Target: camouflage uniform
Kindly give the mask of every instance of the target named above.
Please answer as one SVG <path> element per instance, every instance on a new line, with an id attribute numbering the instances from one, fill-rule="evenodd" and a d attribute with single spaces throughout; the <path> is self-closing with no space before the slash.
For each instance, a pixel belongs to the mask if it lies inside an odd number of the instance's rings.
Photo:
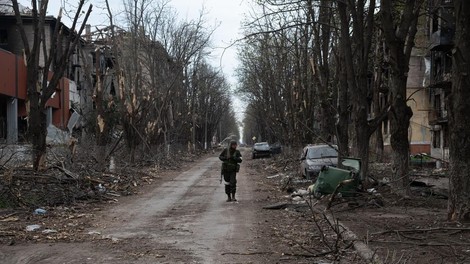
<path id="1" fill-rule="evenodd" d="M 240 151 L 236 149 L 236 145 L 237 145 L 236 141 L 232 141 L 228 149 L 226 147 L 219 156 L 219 160 L 223 161 L 222 168 L 222 173 L 224 180 L 225 188 L 225 192 L 228 197 L 227 201 L 236 201 L 235 195 L 236 191 L 236 185 L 237 181 L 236 178 L 236 174 L 238 171 L 240 165 L 238 163 L 242 163 L 241 155 Z"/>

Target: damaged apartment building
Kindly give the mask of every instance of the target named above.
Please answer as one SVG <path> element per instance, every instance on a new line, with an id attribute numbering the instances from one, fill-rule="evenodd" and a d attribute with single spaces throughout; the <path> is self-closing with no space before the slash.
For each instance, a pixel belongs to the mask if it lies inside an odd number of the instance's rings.
<path id="1" fill-rule="evenodd" d="M 100 28 L 86 25 L 85 33 L 81 38 L 69 62 L 63 77 L 53 96 L 47 103 L 48 125 L 56 130 L 65 131 L 70 134 L 73 128 L 82 128 L 94 120 L 88 120 L 96 109 L 96 100 L 102 100 L 108 103 L 122 95 L 133 91 L 120 91 L 119 87 L 127 84 L 119 84 L 115 66 L 118 61 L 114 54 L 116 49 L 120 49 L 118 54 L 124 54 L 125 45 L 120 45 L 129 41 L 129 33 L 116 26 L 107 26 Z M 16 18 L 9 0 L 0 0 L 0 142 L 11 144 L 25 142 L 27 127 L 27 105 L 26 68 L 23 56 L 23 44 L 16 23 Z M 148 69 L 144 67 L 141 73 L 144 85 L 138 89 L 145 90 L 151 90 L 162 86 L 166 82 L 172 83 L 172 88 L 181 86 L 182 77 L 178 77 L 177 86 L 170 76 L 182 74 L 182 70 L 168 54 L 160 42 L 147 39 L 145 41 L 154 51 L 153 55 L 152 83 L 150 79 Z M 46 50 L 50 49 L 52 37 L 57 21 L 54 16 L 46 16 L 44 25 Z M 22 19 L 28 38 L 32 39 L 33 33 L 31 10 L 25 7 L 21 6 Z M 146 92 L 147 100 L 158 95 L 152 92 Z M 65 34 L 72 34 L 65 25 L 61 24 Z M 99 79 L 101 87 L 101 93 L 97 94 L 97 85 Z M 125 74 L 125 65 L 121 65 L 121 74 Z M 41 62 L 44 66 L 44 57 L 40 56 Z M 139 55 L 137 60 L 146 60 Z M 113 47 L 113 43 L 118 43 L 117 47 Z M 93 130 L 92 126 L 88 127 Z"/>
<path id="2" fill-rule="evenodd" d="M 2 0 L 0 4 L 0 116 L 0 141 L 5 143 L 12 144 L 25 141 L 25 134 L 27 130 L 27 93 L 26 80 L 27 82 L 25 60 L 23 56 L 23 43 L 19 32 L 17 28 L 15 15 L 11 5 Z M 61 80 L 54 94 L 47 103 L 47 109 L 48 123 L 50 127 L 56 130 L 61 129 L 66 129 L 71 116 L 73 116 L 74 108 L 79 106 L 80 102 L 80 65 L 77 64 L 78 56 L 74 55 L 74 58 L 70 62 L 65 74 Z M 28 38 L 32 42 L 33 30 L 31 13 L 30 9 L 20 5 L 20 10 L 24 28 Z M 44 25 L 45 37 L 44 42 L 47 50 L 50 49 L 52 34 L 57 23 L 57 19 L 52 16 L 46 16 Z M 40 65 L 44 65 L 44 56 L 40 55 Z M 70 34 L 68 28 L 61 24 L 67 34 Z M 74 120 L 78 120 L 75 116 Z"/>
<path id="3" fill-rule="evenodd" d="M 73 128 L 84 124 L 83 116 L 93 111 L 93 93 L 97 71 L 102 73 L 104 93 L 111 96 L 116 95 L 112 59 L 109 54 L 109 48 L 101 42 L 105 41 L 99 33 L 89 31 L 91 27 L 87 24 L 85 37 L 81 38 L 70 60 L 63 76 L 52 98 L 47 102 L 48 134 L 65 133 L 71 134 Z M 23 44 L 16 23 L 16 17 L 10 4 L 4 4 L 0 1 L 0 130 L 0 142 L 10 144 L 25 142 L 27 129 L 27 106 L 26 67 L 23 55 Z M 52 35 L 58 20 L 52 16 L 46 16 L 44 25 L 46 50 L 50 49 Z M 25 7 L 20 6 L 24 26 L 28 39 L 32 40 L 33 32 L 31 10 Z M 66 34 L 70 34 L 69 30 L 65 25 L 61 24 Z M 44 56 L 40 55 L 40 64 L 44 65 Z"/>
<path id="4" fill-rule="evenodd" d="M 431 156 L 445 160 L 449 160 L 449 148 L 448 141 L 449 137 L 448 116 L 448 97 L 451 91 L 452 83 L 452 55 L 453 41 L 455 33 L 455 20 L 452 0 L 433 0 L 429 2 L 429 45 L 428 56 L 430 63 L 430 75 L 429 94 L 430 106 L 428 118 L 430 128 L 432 133 Z"/>
<path id="5" fill-rule="evenodd" d="M 448 97 L 451 91 L 452 83 L 452 52 L 455 26 L 452 0 L 433 0 L 427 2 L 426 8 L 428 12 L 427 16 L 423 16 L 418 23 L 418 32 L 415 39 L 415 46 L 410 57 L 407 85 L 408 104 L 414 113 L 410 121 L 409 135 L 410 145 L 410 154 L 415 155 L 424 153 L 436 159 L 436 165 L 449 160 L 449 154 L 448 141 L 449 137 L 448 116 Z M 385 121 L 382 126 L 382 132 L 384 136 L 385 149 L 390 152 L 390 126 L 389 121 Z M 388 97 L 387 90 L 380 93 L 381 104 L 384 105 Z"/>

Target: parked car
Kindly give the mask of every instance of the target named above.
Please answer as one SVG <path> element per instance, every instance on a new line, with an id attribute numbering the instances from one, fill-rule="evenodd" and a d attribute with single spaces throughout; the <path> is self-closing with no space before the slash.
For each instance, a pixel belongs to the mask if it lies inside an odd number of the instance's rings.
<path id="1" fill-rule="evenodd" d="M 271 157 L 272 153 L 269 144 L 266 142 L 257 142 L 259 143 L 255 143 L 253 147 L 252 158 L 255 159 L 261 157 Z"/>
<path id="2" fill-rule="evenodd" d="M 338 154 L 336 145 L 319 144 L 317 145 L 309 145 L 303 148 L 302 154 L 300 159 L 301 161 L 300 167 L 302 176 L 309 180 L 315 178 L 319 173 L 323 166 L 336 166 Z"/>
<path id="3" fill-rule="evenodd" d="M 282 153 L 282 147 L 280 143 L 278 142 L 270 145 L 271 154 L 278 154 Z"/>

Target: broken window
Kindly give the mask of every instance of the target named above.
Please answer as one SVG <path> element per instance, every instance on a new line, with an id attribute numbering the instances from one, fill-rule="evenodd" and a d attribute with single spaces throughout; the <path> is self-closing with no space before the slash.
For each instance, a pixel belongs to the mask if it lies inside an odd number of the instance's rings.
<path id="1" fill-rule="evenodd" d="M 436 117 L 441 117 L 441 113 L 440 115 L 441 109 L 441 99 L 440 94 L 436 94 L 434 98 L 434 109 L 436 112 Z"/>
<path id="2" fill-rule="evenodd" d="M 443 146 L 444 148 L 448 148 L 449 146 L 449 139 L 450 135 L 449 134 L 449 130 L 447 125 L 444 125 L 443 128 Z"/>
<path id="3" fill-rule="evenodd" d="M 439 27 L 439 17 L 437 13 L 435 13 L 432 15 L 432 19 L 431 24 L 432 22 L 431 29 L 431 33 L 433 33 L 437 31 L 438 31 Z"/>
<path id="4" fill-rule="evenodd" d="M 0 44 L 8 44 L 8 33 L 6 29 L 0 29 Z"/>
<path id="5" fill-rule="evenodd" d="M 451 80 L 452 62 L 452 55 L 450 51 L 431 51 L 431 85 L 437 85 L 443 82 L 448 82 Z"/>
<path id="6" fill-rule="evenodd" d="M 8 33 L 6 29 L 0 29 L 0 48 L 7 49 L 8 51 Z"/>

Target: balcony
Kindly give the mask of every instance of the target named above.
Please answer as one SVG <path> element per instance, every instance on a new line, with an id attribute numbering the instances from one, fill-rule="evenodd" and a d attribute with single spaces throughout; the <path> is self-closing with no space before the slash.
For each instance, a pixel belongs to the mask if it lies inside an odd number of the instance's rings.
<path id="1" fill-rule="evenodd" d="M 432 0 L 428 2 L 429 6 L 428 8 L 429 12 L 430 24 L 431 35 L 429 41 L 429 50 L 450 50 L 453 45 L 453 41 L 455 33 L 455 24 L 454 5 L 452 0 Z"/>
<path id="2" fill-rule="evenodd" d="M 430 88 L 441 88 L 446 90 L 450 90 L 452 86 L 452 74 L 450 73 L 446 73 L 442 74 L 438 74 L 431 76 L 431 81 L 429 87 Z"/>
<path id="3" fill-rule="evenodd" d="M 428 119 L 429 125 L 436 125 L 446 123 L 448 122 L 448 114 L 447 110 L 432 110 L 428 112 Z"/>
<path id="4" fill-rule="evenodd" d="M 429 88 L 437 88 L 450 89 L 452 82 L 452 56 L 450 51 L 444 51 L 433 50 L 431 53 L 431 64 L 430 83 Z"/>
<path id="5" fill-rule="evenodd" d="M 454 44 L 453 41 L 455 33 L 455 29 L 450 27 L 446 27 L 448 28 L 443 28 L 439 30 L 438 30 L 431 35 L 429 43 L 430 47 L 428 48 L 431 50 L 436 50 L 440 51 L 445 50 L 450 50 Z"/>

